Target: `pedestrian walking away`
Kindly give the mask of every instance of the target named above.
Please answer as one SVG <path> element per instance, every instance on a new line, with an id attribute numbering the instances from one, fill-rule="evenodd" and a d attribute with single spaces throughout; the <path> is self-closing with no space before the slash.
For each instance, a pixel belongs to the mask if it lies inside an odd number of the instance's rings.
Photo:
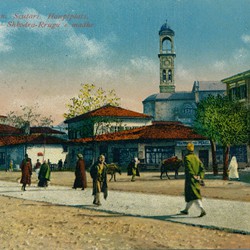
<path id="1" fill-rule="evenodd" d="M 26 184 L 31 185 L 32 166 L 31 160 L 28 156 L 28 154 L 25 154 L 25 158 L 22 161 L 20 167 L 22 174 L 20 183 L 22 183 L 23 184 L 21 189 L 24 191 L 26 191 Z"/>
<path id="2" fill-rule="evenodd" d="M 135 177 L 137 176 L 141 177 L 140 176 L 138 165 L 140 162 L 136 156 L 135 158 L 131 160 L 128 166 L 127 171 L 128 176 L 131 175 L 132 175 L 131 181 L 135 182 L 133 181 L 135 181 Z"/>
<path id="3" fill-rule="evenodd" d="M 48 185 L 48 181 L 50 181 L 51 170 L 49 166 L 49 165 L 45 159 L 44 161 L 40 168 L 38 179 L 39 179 L 38 186 L 41 187 L 47 187 Z"/>
<path id="4" fill-rule="evenodd" d="M 199 158 L 194 153 L 194 144 L 190 143 L 188 143 L 187 148 L 188 152 L 186 156 L 184 157 L 185 175 L 185 194 L 186 208 L 179 213 L 183 214 L 188 214 L 188 212 L 190 208 L 193 204 L 195 204 L 200 208 L 201 212 L 199 217 L 202 217 L 206 215 L 206 213 L 203 207 L 202 200 L 201 192 L 200 191 L 201 185 L 201 181 L 203 182 L 204 177 L 205 173 L 203 164 Z"/>
<path id="5" fill-rule="evenodd" d="M 107 167 L 105 161 L 105 157 L 104 155 L 100 155 L 98 161 L 91 167 L 90 172 L 91 177 L 93 180 L 93 190 L 92 195 L 94 195 L 94 199 L 93 204 L 98 205 L 98 206 L 101 205 L 100 198 L 100 194 L 102 191 L 104 195 L 104 199 L 107 199 L 108 194 L 107 177 Z"/>
<path id="6" fill-rule="evenodd" d="M 83 191 L 87 186 L 87 180 L 85 166 L 85 162 L 82 154 L 77 154 L 77 158 L 78 158 L 76 165 L 75 174 L 75 180 L 72 188 L 77 189 L 77 188 L 81 188 Z"/>

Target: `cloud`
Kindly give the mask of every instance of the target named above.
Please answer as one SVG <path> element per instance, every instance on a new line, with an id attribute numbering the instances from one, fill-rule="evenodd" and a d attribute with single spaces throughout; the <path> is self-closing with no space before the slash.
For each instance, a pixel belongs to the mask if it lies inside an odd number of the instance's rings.
<path id="1" fill-rule="evenodd" d="M 0 52 L 8 52 L 14 49 L 13 48 L 11 45 L 11 43 L 9 39 L 10 35 L 12 34 L 14 30 L 10 29 L 9 28 L 5 26 L 5 24 L 0 22 Z"/>
<path id="2" fill-rule="evenodd" d="M 25 8 L 22 14 L 27 15 L 27 14 L 32 15 L 36 15 L 40 18 L 32 20 L 32 22 L 39 26 L 34 28 L 29 28 L 29 31 L 39 33 L 45 35 L 49 34 L 49 33 L 53 32 L 53 36 L 55 36 L 55 30 L 57 33 L 57 35 L 64 38 L 59 38 L 65 47 L 66 46 L 71 52 L 75 52 L 70 57 L 78 57 L 90 59 L 95 60 L 100 58 L 104 58 L 112 53 L 108 45 L 112 42 L 115 42 L 117 39 L 116 35 L 112 33 L 102 41 L 99 41 L 95 39 L 90 39 L 84 34 L 80 34 L 75 32 L 74 28 L 72 27 L 70 23 L 65 20 L 59 19 L 49 19 L 49 21 L 47 16 L 40 14 L 34 9 L 29 8 Z M 50 29 L 46 24 L 44 28 L 39 27 L 40 22 L 41 23 L 50 24 Z M 61 25 L 58 27 L 55 25 L 59 24 Z M 54 24 L 55 26 L 56 27 L 52 28 Z"/>
<path id="3" fill-rule="evenodd" d="M 105 56 L 109 50 L 108 46 L 104 42 L 100 42 L 95 39 L 91 39 L 87 38 L 87 36 L 83 34 L 79 34 L 73 33 L 65 40 L 65 45 L 77 54 L 81 54 L 81 57 L 86 57 L 90 58 L 93 57 L 97 58 L 101 58 Z"/>
<path id="4" fill-rule="evenodd" d="M 157 70 L 158 66 L 154 61 L 148 58 L 143 56 L 144 57 L 139 57 L 130 59 L 130 63 L 133 69 L 138 70 L 143 72 L 144 71 L 155 72 Z"/>
<path id="5" fill-rule="evenodd" d="M 250 35 L 243 34 L 241 37 L 242 41 L 247 44 L 250 44 Z"/>
<path id="6" fill-rule="evenodd" d="M 220 71 L 224 70 L 226 67 L 226 62 L 223 60 L 218 60 L 214 62 L 212 66 L 215 70 Z"/>
<path id="7" fill-rule="evenodd" d="M 192 87 L 194 80 L 197 80 L 197 77 L 200 78 L 199 76 L 195 76 L 194 73 L 194 69 L 190 68 L 187 68 L 180 64 L 178 64 L 175 68 L 175 80 L 176 90 L 179 91 L 190 91 Z"/>
<path id="8" fill-rule="evenodd" d="M 240 48 L 236 50 L 235 51 L 233 55 L 234 60 L 235 60 L 239 63 L 244 63 L 246 60 L 249 54 L 249 51 L 247 49 L 243 48 Z"/>

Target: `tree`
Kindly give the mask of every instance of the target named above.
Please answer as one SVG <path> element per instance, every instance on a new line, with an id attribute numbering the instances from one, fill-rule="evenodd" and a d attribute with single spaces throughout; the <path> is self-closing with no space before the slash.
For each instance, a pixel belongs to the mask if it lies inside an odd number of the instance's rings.
<path id="1" fill-rule="evenodd" d="M 101 107 L 109 104 L 115 106 L 120 106 L 120 98 L 116 94 L 115 90 L 104 91 L 101 87 L 97 88 L 94 84 L 81 84 L 81 87 L 78 96 L 71 98 L 71 102 L 66 105 L 68 108 L 68 112 L 63 114 L 66 119 L 69 119 L 82 114 L 92 111 Z M 93 154 L 92 163 L 94 162 L 97 156 L 96 153 L 96 137 L 101 129 L 104 133 L 109 132 L 111 125 L 115 123 L 120 125 L 120 121 L 118 119 L 111 117 L 103 117 L 91 116 L 86 119 L 82 122 L 80 130 L 81 130 L 81 137 L 91 137 L 92 143 L 92 150 Z"/>
<path id="2" fill-rule="evenodd" d="M 218 132 L 212 128 L 210 121 L 212 120 L 214 115 L 213 111 L 217 106 L 219 101 L 219 97 L 215 98 L 216 97 L 210 95 L 208 98 L 204 99 L 200 102 L 198 103 L 195 118 L 194 124 L 194 128 L 196 132 L 203 135 L 208 138 L 209 138 L 211 144 L 212 160 L 213 174 L 216 175 L 218 174 L 218 164 L 216 158 L 216 141 L 218 138 Z"/>
<path id="3" fill-rule="evenodd" d="M 217 96 L 217 97 L 211 96 L 205 100 L 200 102 L 197 109 L 196 123 L 195 127 L 202 135 L 206 136 L 222 145 L 224 149 L 223 172 L 223 180 L 228 178 L 227 170 L 228 166 L 229 155 L 230 145 L 237 145 L 247 143 L 248 139 L 247 128 L 247 108 L 239 102 L 235 101 L 231 101 L 226 97 Z"/>
<path id="4" fill-rule="evenodd" d="M 229 158 L 229 154 L 230 146 L 233 145 L 245 144 L 248 140 L 247 127 L 247 108 L 240 103 L 236 101 L 231 101 L 224 97 L 223 106 L 214 114 L 217 118 L 217 123 L 215 128 L 219 133 L 219 142 L 224 148 L 224 153 L 223 176 L 223 180 L 228 178 L 227 170 Z"/>
<path id="5" fill-rule="evenodd" d="M 40 115 L 37 110 L 39 107 L 37 104 L 33 106 L 20 106 L 21 108 L 21 112 L 15 111 L 11 111 L 7 114 L 6 123 L 10 125 L 19 128 L 24 128 L 28 126 L 50 126 L 54 123 L 53 122 L 52 116 L 46 117 L 41 117 L 41 113 Z"/>
<path id="6" fill-rule="evenodd" d="M 10 125 L 18 128 L 22 128 L 24 130 L 24 134 L 27 135 L 30 133 L 30 126 L 41 126 L 48 127 L 52 125 L 53 121 L 52 116 L 47 117 L 43 117 L 38 113 L 37 109 L 39 108 L 38 104 L 33 105 L 35 106 L 20 106 L 21 108 L 21 112 L 11 111 L 7 114 L 6 122 Z M 47 136 L 45 133 L 44 138 L 44 152 L 45 154 L 46 136 Z M 28 138 L 26 136 L 25 151 L 26 153 L 27 147 L 27 140 Z"/>
<path id="7" fill-rule="evenodd" d="M 80 115 L 98 108 L 107 104 L 110 104 L 116 106 L 120 106 L 120 99 L 116 94 L 114 89 L 107 91 L 103 90 L 102 87 L 98 88 L 93 84 L 81 84 L 81 88 L 80 88 L 78 96 L 76 97 L 71 98 L 71 103 L 66 104 L 67 109 L 68 107 L 68 112 L 63 114 L 66 119 L 74 118 L 73 117 Z"/>

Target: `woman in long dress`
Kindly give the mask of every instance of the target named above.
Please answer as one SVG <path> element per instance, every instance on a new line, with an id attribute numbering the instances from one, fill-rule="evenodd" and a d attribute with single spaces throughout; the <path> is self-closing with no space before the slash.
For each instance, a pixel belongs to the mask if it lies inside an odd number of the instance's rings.
<path id="1" fill-rule="evenodd" d="M 238 167 L 238 165 L 237 160 L 235 156 L 233 156 L 231 160 L 228 168 L 229 174 L 229 180 L 239 180 Z"/>

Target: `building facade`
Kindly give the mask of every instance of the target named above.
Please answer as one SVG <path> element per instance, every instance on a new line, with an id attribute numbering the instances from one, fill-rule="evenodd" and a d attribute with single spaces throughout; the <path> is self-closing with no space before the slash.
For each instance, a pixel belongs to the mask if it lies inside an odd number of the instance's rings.
<path id="1" fill-rule="evenodd" d="M 24 134 L 24 130 L 7 125 L 0 124 L 0 170 L 7 170 L 11 159 L 13 163 L 14 169 L 18 169 L 22 159 L 24 158 L 25 153 L 28 153 L 34 165 L 37 159 L 41 159 L 41 163 L 44 159 L 48 160 L 49 159 L 52 164 L 57 164 L 58 160 L 62 159 L 63 161 L 66 157 L 66 149 L 65 151 L 66 140 L 59 138 L 65 134 L 50 128 L 42 127 L 31 127 L 28 134 Z"/>
<path id="2" fill-rule="evenodd" d="M 151 124 L 152 118 L 148 115 L 137 112 L 119 107 L 117 107 L 110 105 L 106 105 L 99 108 L 67 120 L 65 122 L 68 126 L 68 131 L 69 139 L 74 139 L 78 138 L 91 137 L 102 134 L 116 132 L 126 130 Z"/>
<path id="3" fill-rule="evenodd" d="M 143 102 L 143 112 L 148 115 L 152 116 L 154 121 L 179 121 L 188 125 L 192 125 L 194 118 L 197 103 L 209 95 L 225 95 L 226 91 L 225 85 L 219 81 L 195 81 L 192 89 L 190 92 L 186 91 L 175 91 L 175 64 L 174 62 L 176 55 L 174 48 L 174 32 L 166 22 L 161 27 L 159 33 L 159 51 L 158 58 L 159 56 L 160 81 L 159 88 L 160 92 L 149 96 Z"/>
<path id="4" fill-rule="evenodd" d="M 69 149 L 69 160 L 74 167 L 77 153 L 82 153 L 88 166 L 90 165 L 92 160 L 94 151 L 95 151 L 95 155 L 105 154 L 107 163 L 115 162 L 121 166 L 126 167 L 133 157 L 138 157 L 142 165 L 146 168 L 159 170 L 159 166 L 161 161 L 175 155 L 182 159 L 186 152 L 186 146 L 188 142 L 193 142 L 195 145 L 195 152 L 203 159 L 208 167 L 210 142 L 207 139 L 193 131 L 190 127 L 186 126 L 179 122 L 164 122 L 160 123 L 154 123 L 150 125 L 113 133 L 99 135 L 96 137 L 94 142 L 89 138 L 80 138 L 71 140 L 72 145 Z"/>
<path id="5" fill-rule="evenodd" d="M 174 62 L 176 55 L 174 48 L 174 32 L 166 22 L 166 23 L 161 26 L 159 33 L 159 62 L 160 76 L 159 93 L 152 94 L 143 100 L 143 109 L 144 113 L 153 117 L 153 121 L 178 121 L 189 126 L 192 126 L 194 121 L 197 104 L 202 100 L 206 98 L 210 95 L 216 96 L 219 95 L 223 96 L 227 94 L 233 99 L 237 98 L 238 99 L 249 107 L 250 99 L 250 86 L 249 88 L 250 80 L 250 70 L 227 78 L 220 81 L 200 81 L 198 80 L 194 81 L 193 86 L 191 91 L 175 91 L 175 64 Z M 231 147 L 230 155 L 236 155 L 240 162 L 240 165 L 244 166 L 250 157 L 246 146 L 242 145 Z M 219 164 L 223 164 L 223 150 L 219 145 L 217 148 L 217 159 Z M 211 157 L 208 162 L 212 162 Z"/>

